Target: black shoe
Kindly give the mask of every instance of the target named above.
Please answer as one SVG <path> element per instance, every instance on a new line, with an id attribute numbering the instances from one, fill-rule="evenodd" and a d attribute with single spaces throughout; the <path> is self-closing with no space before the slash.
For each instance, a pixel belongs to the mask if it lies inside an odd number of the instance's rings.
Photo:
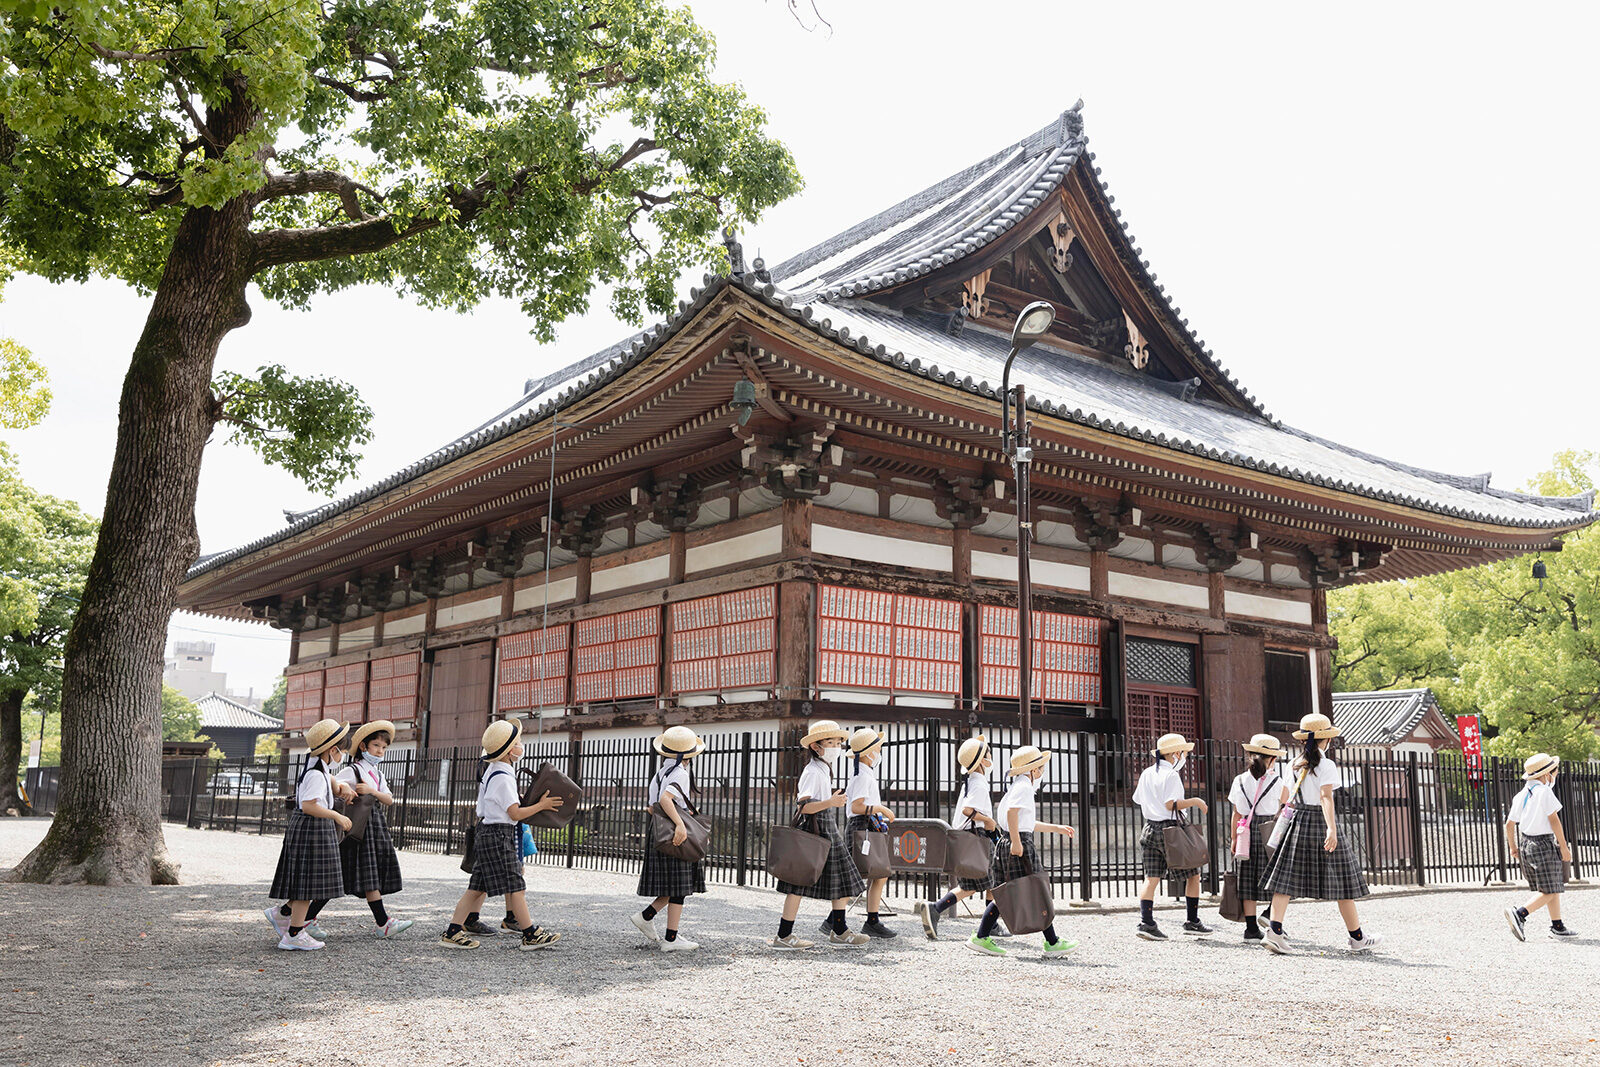
<path id="1" fill-rule="evenodd" d="M 1153 941 L 1168 940 L 1167 936 L 1153 920 L 1149 922 L 1142 922 L 1138 925 L 1137 932 L 1138 936 L 1143 939 Z"/>
<path id="2" fill-rule="evenodd" d="M 1258 941 L 1263 940 L 1264 936 L 1258 925 L 1246 928 L 1243 935 L 1243 939 L 1247 941 Z"/>
<path id="3" fill-rule="evenodd" d="M 861 928 L 861 932 L 872 938 L 883 939 L 894 939 L 897 934 L 880 921 L 867 921 Z"/>
<path id="4" fill-rule="evenodd" d="M 821 935 L 828 937 L 833 935 L 835 931 L 830 921 L 824 920 L 819 926 L 818 930 Z"/>
<path id="5" fill-rule="evenodd" d="M 518 933 L 522 933 L 522 928 L 516 925 L 514 919 L 503 919 L 500 925 L 501 930 Z"/>
<path id="6" fill-rule="evenodd" d="M 1562 928 L 1551 928 L 1551 935 L 1558 938 L 1574 938 L 1580 935 L 1570 927 L 1563 926 Z"/>
<path id="7" fill-rule="evenodd" d="M 1213 933 L 1213 929 L 1207 926 L 1202 921 L 1196 920 L 1185 922 L 1182 927 L 1183 932 L 1187 935 L 1194 936 L 1207 936 Z"/>
<path id="8" fill-rule="evenodd" d="M 484 923 L 480 920 L 473 920 L 463 925 L 463 929 L 468 933 L 478 937 L 489 936 L 497 936 L 499 932 L 497 929 Z"/>
<path id="9" fill-rule="evenodd" d="M 915 903 L 914 909 L 921 920 L 925 935 L 930 940 L 938 940 L 938 927 L 942 914 L 935 903 L 927 901 L 919 901 Z"/>

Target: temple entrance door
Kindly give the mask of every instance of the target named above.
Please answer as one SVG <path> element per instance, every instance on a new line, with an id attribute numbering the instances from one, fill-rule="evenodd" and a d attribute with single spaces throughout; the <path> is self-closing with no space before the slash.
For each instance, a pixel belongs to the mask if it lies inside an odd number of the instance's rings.
<path id="1" fill-rule="evenodd" d="M 439 650 L 435 653 L 430 694 L 427 746 L 432 749 L 453 747 L 472 748 L 479 746 L 490 716 L 494 658 L 493 642 L 485 641 Z"/>

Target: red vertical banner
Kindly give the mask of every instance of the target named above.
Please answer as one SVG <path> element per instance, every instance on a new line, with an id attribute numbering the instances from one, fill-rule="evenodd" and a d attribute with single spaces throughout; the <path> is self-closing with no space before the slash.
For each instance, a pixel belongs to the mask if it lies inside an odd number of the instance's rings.
<path id="1" fill-rule="evenodd" d="M 1463 757 L 1468 769 L 1469 780 L 1476 784 L 1482 782 L 1484 776 L 1482 741 L 1479 717 L 1475 714 L 1456 716 L 1458 731 Z"/>

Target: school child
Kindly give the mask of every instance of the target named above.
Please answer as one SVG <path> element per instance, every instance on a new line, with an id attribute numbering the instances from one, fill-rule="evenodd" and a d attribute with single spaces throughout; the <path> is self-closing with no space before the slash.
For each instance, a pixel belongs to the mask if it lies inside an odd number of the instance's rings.
<path id="1" fill-rule="evenodd" d="M 385 752 L 395 733 L 395 724 L 384 719 L 362 724 L 352 733 L 347 763 L 335 774 L 335 780 L 352 788 L 357 795 L 373 795 L 376 800 L 368 818 L 365 834 L 361 840 L 346 839 L 341 846 L 344 886 L 346 894 L 364 897 L 372 913 L 379 937 L 389 938 L 410 928 L 414 920 L 393 918 L 387 912 L 385 898 L 402 890 L 402 882 L 397 855 L 387 824 L 386 809 L 395 802 L 386 778 L 379 768 Z"/>
<path id="2" fill-rule="evenodd" d="M 1266 841 L 1281 805 L 1281 794 L 1286 790 L 1275 767 L 1282 752 L 1281 743 L 1272 734 L 1255 734 L 1242 748 L 1252 756 L 1248 769 L 1234 778 L 1229 791 L 1229 801 L 1234 809 L 1235 823 L 1249 817 L 1249 856 L 1235 858 L 1235 875 L 1245 924 L 1244 941 L 1258 941 L 1263 939 L 1256 914 L 1260 883 L 1268 857 Z"/>
<path id="3" fill-rule="evenodd" d="M 1360 867 L 1337 831 L 1334 791 L 1341 787 L 1339 768 L 1326 752 L 1341 733 L 1324 714 L 1311 714 L 1301 718 L 1301 729 L 1291 736 L 1304 742 L 1303 755 L 1291 766 L 1298 787 L 1293 790 L 1291 819 L 1262 876 L 1261 891 L 1272 894 L 1271 927 L 1262 937 L 1267 948 L 1275 954 L 1295 954 L 1284 935 L 1282 923 L 1291 897 L 1336 901 L 1348 933 L 1347 952 L 1368 953 L 1383 941 L 1381 935 L 1364 933 L 1354 901 L 1370 894 Z M 1285 788 L 1281 799 L 1288 801 L 1292 790 Z"/>
<path id="4" fill-rule="evenodd" d="M 892 823 L 895 817 L 893 811 L 882 804 L 876 765 L 881 755 L 885 737 L 870 728 L 861 727 L 850 737 L 850 747 L 854 763 L 846 794 L 849 817 L 846 836 L 847 842 L 854 842 L 854 831 L 871 831 L 883 820 Z M 868 886 L 868 918 L 860 931 L 867 936 L 880 939 L 893 939 L 897 934 L 881 922 L 881 901 L 888 882 L 887 878 L 873 879 Z M 829 934 L 833 931 L 825 924 L 822 933 Z"/>
<path id="5" fill-rule="evenodd" d="M 682 912 L 687 895 L 707 892 L 703 865 L 660 853 L 647 843 L 636 895 L 653 898 L 643 911 L 630 916 L 632 923 L 648 939 L 659 944 L 662 951 L 691 951 L 699 947 L 698 943 L 678 936 Z M 674 843 L 681 844 L 687 835 L 678 811 L 678 804 L 691 804 L 689 796 L 694 786 L 689 762 L 705 750 L 705 744 L 688 726 L 672 726 L 654 741 L 654 748 L 663 758 L 663 763 L 651 780 L 648 791 L 649 807 L 658 804 L 675 826 Z M 667 915 L 664 941 L 656 932 L 653 921 L 664 909 Z"/>
<path id="6" fill-rule="evenodd" d="M 803 817 L 802 826 L 809 822 L 811 831 L 827 838 L 831 847 L 822 873 L 814 884 L 805 887 L 778 880 L 776 888 L 785 898 L 777 934 L 767 945 L 774 950 L 796 950 L 812 948 L 813 942 L 799 938 L 792 932 L 802 897 L 831 900 L 826 943 L 832 947 L 862 947 L 871 940 L 867 935 L 847 930 L 846 911 L 851 900 L 864 890 L 865 884 L 857 869 L 834 811 L 847 805 L 846 795 L 832 788 L 832 764 L 840 757 L 847 732 L 832 720 L 818 720 L 800 740 L 808 761 L 800 776 L 797 791 L 798 813 Z"/>
<path id="7" fill-rule="evenodd" d="M 1505 829 L 1511 857 L 1521 860 L 1533 895 L 1524 905 L 1506 907 L 1505 914 L 1513 935 L 1520 941 L 1526 941 L 1525 923 L 1530 914 L 1542 907 L 1548 907 L 1552 935 L 1559 938 L 1576 938 L 1577 932 L 1566 926 L 1561 917 L 1561 899 L 1565 886 L 1564 862 L 1571 863 L 1572 854 L 1559 814 L 1563 806 L 1553 790 L 1559 767 L 1559 757 L 1539 752 L 1525 761 L 1524 779 L 1528 784 L 1512 801 Z"/>
<path id="8" fill-rule="evenodd" d="M 962 775 L 951 821 L 954 829 L 979 836 L 992 848 L 998 837 L 999 825 L 993 817 L 993 804 L 987 775 L 993 764 L 988 743 L 981 734 L 965 739 L 958 750 L 957 757 Z M 960 901 L 980 891 L 990 901 L 995 882 L 991 871 L 978 878 L 958 878 L 955 887 L 936 902 L 918 900 L 914 905 L 928 940 L 937 940 L 940 920 Z M 995 936 L 1009 936 L 996 927 Z"/>
<path id="9" fill-rule="evenodd" d="M 1008 772 L 1009 784 L 997 811 L 997 818 L 1002 829 L 996 840 L 991 867 L 991 876 L 996 886 L 1043 870 L 1032 839 L 1035 832 L 1059 833 L 1070 838 L 1076 835 L 1073 827 L 1036 821 L 1035 791 L 1052 754 L 1030 745 L 1017 749 L 1012 755 Z M 1009 952 L 996 944 L 993 934 L 1000 919 L 999 905 L 991 900 L 982 917 L 977 932 L 966 942 L 969 949 L 982 954 L 1002 957 Z M 1068 954 L 1077 947 L 1077 942 L 1060 939 L 1052 923 L 1043 930 L 1045 955 Z"/>
<path id="10" fill-rule="evenodd" d="M 484 770 L 476 808 L 479 821 L 475 829 L 474 864 L 468 888 L 458 902 L 452 920 L 440 938 L 442 943 L 452 948 L 475 949 L 480 943 L 464 930 L 470 916 L 476 915 L 488 897 L 504 896 L 521 936 L 520 950 L 527 951 L 551 948 L 561 935 L 534 925 L 527 911 L 518 822 L 535 814 L 561 807 L 564 801 L 547 793 L 532 805 L 520 804 L 513 767 L 523 754 L 520 720 L 508 719 L 492 722 L 482 735 Z"/>
<path id="11" fill-rule="evenodd" d="M 312 922 L 329 899 L 343 894 L 339 831 L 351 827 L 348 818 L 332 810 L 336 795 L 353 799 L 354 793 L 346 786 L 334 782 L 329 767 L 341 758 L 343 745 L 349 733 L 349 726 L 328 718 L 315 723 L 305 734 L 307 759 L 296 783 L 295 805 L 290 814 L 269 896 L 287 902 L 280 907 L 269 907 L 264 914 L 279 936 L 279 950 L 320 950 L 325 943 L 313 934 Z"/>
<path id="12" fill-rule="evenodd" d="M 1206 936 L 1214 931 L 1201 921 L 1198 913 L 1200 882 L 1198 869 L 1176 869 L 1168 867 L 1164 834 L 1165 828 L 1182 820 L 1178 812 L 1197 807 L 1204 815 L 1209 809 L 1203 798 L 1186 798 L 1180 772 L 1194 746 L 1180 734 L 1170 733 L 1161 737 L 1152 753 L 1156 762 L 1140 774 L 1132 799 L 1141 809 L 1145 822 L 1140 841 L 1145 884 L 1140 894 L 1141 919 L 1136 932 L 1141 939 L 1159 941 L 1168 939 L 1154 919 L 1154 897 L 1163 878 L 1185 878 L 1186 914 L 1183 931 L 1190 936 Z"/>

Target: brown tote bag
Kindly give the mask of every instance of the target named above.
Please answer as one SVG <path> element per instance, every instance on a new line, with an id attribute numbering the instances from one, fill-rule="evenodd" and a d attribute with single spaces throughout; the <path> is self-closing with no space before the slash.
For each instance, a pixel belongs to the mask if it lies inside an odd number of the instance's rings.
<path id="1" fill-rule="evenodd" d="M 1241 923 L 1245 920 L 1241 899 L 1238 892 L 1237 877 L 1236 873 L 1231 872 L 1224 875 L 1219 910 L 1219 916 L 1224 920 Z"/>
<path id="2" fill-rule="evenodd" d="M 767 853 L 767 870 L 778 880 L 797 886 L 812 886 L 819 880 L 825 867 L 831 846 L 827 837 L 802 829 L 798 826 L 770 826 Z"/>
<path id="3" fill-rule="evenodd" d="M 343 838 L 359 842 L 364 839 L 371 813 L 377 801 L 376 796 L 371 794 L 360 794 L 352 801 L 336 800 L 333 810 L 346 816 L 351 821 L 351 828 L 343 833 Z"/>
<path id="4" fill-rule="evenodd" d="M 682 844 L 673 844 L 676 828 L 671 818 L 667 816 L 659 801 L 650 807 L 652 846 L 657 852 L 686 862 L 695 863 L 703 861 L 709 849 L 711 830 L 709 818 L 700 814 L 679 789 L 679 796 L 674 806 L 687 834 Z"/>
<path id="5" fill-rule="evenodd" d="M 1050 881 L 1045 874 L 1030 870 L 1030 873 L 1021 878 L 1004 883 L 993 890 L 993 897 L 1008 930 L 1015 934 L 1028 934 L 1043 931 L 1053 923 L 1055 911 Z"/>
<path id="6" fill-rule="evenodd" d="M 891 873 L 891 842 L 888 834 L 882 831 L 853 831 L 852 853 L 857 869 L 863 878 L 870 881 L 889 877 Z"/>
<path id="7" fill-rule="evenodd" d="M 952 830 L 947 835 L 945 871 L 957 878 L 974 879 L 983 878 L 989 870 L 993 847 L 992 841 L 972 832 L 961 830 Z"/>
<path id="8" fill-rule="evenodd" d="M 1185 819 L 1175 826 L 1168 826 L 1162 829 L 1168 869 L 1204 869 L 1210 862 L 1209 849 L 1203 828 Z"/>
<path id="9" fill-rule="evenodd" d="M 565 828 L 576 817 L 578 806 L 582 799 L 582 789 L 566 775 L 549 763 L 545 762 L 539 765 L 528 788 L 522 795 L 522 806 L 530 806 L 540 800 L 546 792 L 563 800 L 562 806 L 556 809 L 542 811 L 522 821 L 534 828 L 558 829 Z"/>

